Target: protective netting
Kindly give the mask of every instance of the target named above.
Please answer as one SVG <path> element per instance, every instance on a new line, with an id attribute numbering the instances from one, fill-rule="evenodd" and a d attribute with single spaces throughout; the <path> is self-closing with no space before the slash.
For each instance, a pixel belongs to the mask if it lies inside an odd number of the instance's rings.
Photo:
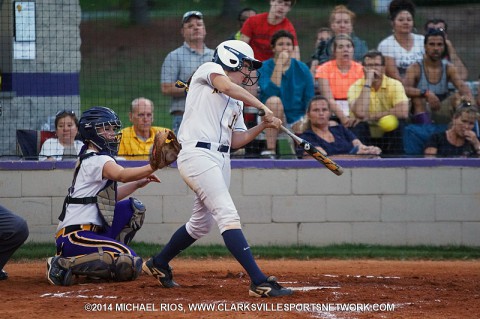
<path id="1" fill-rule="evenodd" d="M 430 137 L 437 133 L 451 143 L 445 133 L 454 118 L 454 112 L 460 103 L 475 105 L 478 97 L 480 42 L 472 31 L 480 27 L 480 5 L 475 1 L 416 1 L 414 8 L 406 1 L 397 1 L 397 8 L 389 8 L 390 1 L 299 1 L 290 7 L 290 1 L 229 1 L 225 0 L 165 1 L 156 0 L 128 1 L 22 1 L 0 0 L 0 136 L 0 159 L 62 160 L 75 158 L 83 143 L 78 139 L 76 121 L 83 111 L 93 106 L 108 106 L 119 115 L 124 128 L 134 126 L 122 135 L 126 146 L 120 148 L 119 157 L 145 159 L 156 126 L 178 130 L 184 105 L 185 90 L 174 86 L 177 80 L 186 81 L 200 64 L 211 60 L 215 47 L 224 40 L 236 38 L 250 41 L 256 56 L 265 60 L 258 87 L 247 88 L 271 108 L 277 108 L 286 125 L 300 135 L 305 129 L 311 132 L 303 136 L 330 155 L 338 154 L 362 157 L 376 157 L 379 153 L 363 147 L 378 146 L 386 157 L 423 156 L 426 146 L 441 148 L 441 144 L 431 144 Z M 303 156 L 287 136 L 266 131 L 241 150 L 232 150 L 232 156 L 239 158 L 258 158 L 266 154 L 270 158 L 294 159 Z M 478 140 L 462 138 L 459 128 L 455 147 L 443 156 L 475 156 Z M 385 74 L 400 81 L 378 85 L 366 76 L 366 72 Z M 246 106 L 244 114 L 245 123 L 249 128 L 260 122 L 256 109 Z M 446 46 L 445 57 L 455 70 L 437 63 L 436 44 Z M 275 36 L 267 23 L 269 14 L 289 33 Z M 324 95 L 328 100 L 313 103 L 316 114 L 306 112 L 313 95 Z M 377 48 L 383 55 L 363 59 L 364 53 Z M 379 119 L 391 113 L 400 121 L 390 120 L 379 126 Z M 429 52 L 423 36 L 430 32 L 429 38 L 435 40 Z M 475 125 L 466 127 L 479 135 L 477 115 L 473 115 Z M 329 121 L 325 130 L 325 116 L 318 116 L 325 105 Z M 280 53 L 285 50 L 289 52 L 280 69 Z M 285 14 L 291 25 L 277 17 Z M 408 72 L 407 68 L 415 63 L 418 69 Z M 272 78 L 280 70 L 280 83 Z M 284 62 L 299 56 L 299 62 Z M 255 12 L 263 15 L 250 18 Z M 341 2 L 347 7 L 335 7 Z"/>

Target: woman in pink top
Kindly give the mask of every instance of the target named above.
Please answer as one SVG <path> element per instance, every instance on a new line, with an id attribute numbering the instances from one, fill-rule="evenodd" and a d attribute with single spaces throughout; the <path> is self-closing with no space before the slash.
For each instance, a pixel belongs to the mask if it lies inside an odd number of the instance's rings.
<path id="1" fill-rule="evenodd" d="M 350 86 L 359 79 L 364 77 L 363 69 L 362 65 L 353 60 L 354 52 L 354 45 L 350 36 L 343 34 L 336 36 L 333 45 L 333 53 L 334 59 L 321 65 L 316 69 L 315 78 L 318 82 L 321 94 L 327 98 L 329 102 L 330 108 L 343 125 L 349 127 L 354 125 L 353 121 L 349 117 L 349 110 L 347 98 L 347 93 Z"/>

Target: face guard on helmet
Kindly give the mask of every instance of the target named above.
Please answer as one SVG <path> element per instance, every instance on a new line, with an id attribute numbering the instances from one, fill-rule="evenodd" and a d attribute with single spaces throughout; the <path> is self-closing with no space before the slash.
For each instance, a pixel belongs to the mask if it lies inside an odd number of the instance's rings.
<path id="1" fill-rule="evenodd" d="M 242 73 L 245 77 L 242 83 L 243 85 L 250 86 L 254 85 L 259 80 L 259 75 L 257 72 L 257 76 L 251 76 L 251 72 L 258 69 L 262 66 L 262 62 L 254 58 L 254 53 L 251 47 L 245 42 L 238 40 L 229 40 L 222 42 L 216 49 L 212 61 L 221 65 L 226 70 L 234 72 L 238 71 Z M 248 73 L 242 71 L 245 64 L 248 64 Z"/>
<path id="2" fill-rule="evenodd" d="M 85 143 L 89 142 L 95 145 L 101 152 L 106 153 L 112 156 L 116 156 L 117 155 L 122 133 L 118 132 L 121 128 L 121 122 L 116 113 L 108 107 L 97 106 L 89 109 L 82 114 L 79 123 L 79 131 L 82 139 Z"/>

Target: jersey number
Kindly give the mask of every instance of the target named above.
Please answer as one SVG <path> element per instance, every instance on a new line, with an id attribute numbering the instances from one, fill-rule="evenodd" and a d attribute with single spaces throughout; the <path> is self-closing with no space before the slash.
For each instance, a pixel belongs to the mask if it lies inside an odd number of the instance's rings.
<path id="1" fill-rule="evenodd" d="M 232 131 L 233 129 L 235 124 L 238 118 L 238 115 L 236 114 L 234 114 L 231 122 L 228 126 Z"/>

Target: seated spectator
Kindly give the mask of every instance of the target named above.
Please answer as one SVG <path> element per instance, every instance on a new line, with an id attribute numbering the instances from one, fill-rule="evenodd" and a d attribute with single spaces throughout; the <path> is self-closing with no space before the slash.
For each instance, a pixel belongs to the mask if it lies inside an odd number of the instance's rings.
<path id="1" fill-rule="evenodd" d="M 424 44 L 425 46 L 425 53 L 421 61 L 413 64 L 408 68 L 405 80 L 406 95 L 412 99 L 412 111 L 413 113 L 412 122 L 420 124 L 429 124 L 432 120 L 436 124 L 445 124 L 449 122 L 459 99 L 458 94 L 450 95 L 447 82 L 451 82 L 458 91 L 460 96 L 465 99 L 470 101 L 474 101 L 469 87 L 464 81 L 459 78 L 456 67 L 443 59 L 445 53 L 446 43 L 445 37 L 443 32 L 439 30 L 433 30 L 425 36 Z"/>
<path id="2" fill-rule="evenodd" d="M 313 76 L 315 75 L 315 73 L 316 69 L 319 64 L 319 57 L 325 52 L 327 44 L 329 41 L 333 36 L 333 32 L 330 28 L 326 27 L 321 27 L 323 28 L 318 29 L 315 44 L 315 50 L 309 65 Z"/>
<path id="3" fill-rule="evenodd" d="M 479 75 L 477 86 L 477 95 L 476 104 L 479 108 L 480 106 L 480 77 Z"/>
<path id="4" fill-rule="evenodd" d="M 346 34 L 350 36 L 353 42 L 355 48 L 354 57 L 353 57 L 355 61 L 360 62 L 364 54 L 369 50 L 366 42 L 355 35 L 353 30 L 356 14 L 343 5 L 337 5 L 332 11 L 330 15 L 330 27 L 333 32 L 333 36 L 322 49 L 324 50 L 317 49 L 316 53 L 314 56 L 314 63 L 318 65 L 326 62 L 332 59 L 333 57 L 332 47 L 335 36 L 342 34 Z"/>
<path id="5" fill-rule="evenodd" d="M 0 205 L 0 277 L 0 281 L 8 279 L 8 273 L 3 268 L 15 251 L 25 242 L 29 235 L 29 230 L 26 221 L 21 217 L 15 214 L 8 209 Z"/>
<path id="6" fill-rule="evenodd" d="M 346 154 L 367 155 L 373 155 L 377 156 L 381 153 L 381 149 L 375 146 L 366 146 L 348 129 L 341 125 L 330 126 L 329 121 L 331 114 L 328 99 L 319 95 L 315 95 L 309 103 L 302 129 L 305 131 L 299 136 L 308 141 L 314 146 L 329 156 Z M 297 148 L 297 156 L 301 158 L 305 156 L 303 148 Z"/>
<path id="7" fill-rule="evenodd" d="M 427 21 L 424 26 L 424 30 L 426 34 L 433 30 L 439 30 L 444 32 L 446 41 L 445 58 L 454 65 L 457 69 L 458 74 L 460 78 L 465 81 L 468 77 L 468 71 L 463 61 L 458 54 L 450 39 L 448 39 L 447 27 L 447 23 L 442 19 L 435 18 Z"/>
<path id="8" fill-rule="evenodd" d="M 154 105 L 152 101 L 143 97 L 141 97 L 132 101 L 129 116 L 129 120 L 133 125 L 122 129 L 122 135 L 118 155 L 126 159 L 135 160 L 144 160 L 148 159 L 149 152 L 153 144 L 156 132 L 165 128 L 152 126 L 154 119 Z"/>
<path id="9" fill-rule="evenodd" d="M 240 30 L 233 34 L 229 37 L 229 40 L 240 40 L 241 36 L 241 31 L 240 31 L 243 25 L 248 18 L 257 14 L 256 10 L 247 7 L 241 10 L 238 15 L 238 21 L 240 26 Z"/>
<path id="10" fill-rule="evenodd" d="M 309 101 L 314 94 L 313 78 L 306 64 L 293 58 L 294 48 L 294 37 L 289 31 L 281 30 L 272 35 L 271 46 L 274 53 L 274 58 L 265 61 L 262 66 L 258 71 L 260 75 L 259 81 L 260 93 L 260 100 L 273 112 L 274 116 L 279 118 L 289 126 L 295 126 L 295 123 L 299 121 L 305 113 Z M 278 130 L 274 129 L 265 129 L 267 149 L 261 153 L 261 157 L 275 157 L 275 153 Z"/>
<path id="11" fill-rule="evenodd" d="M 249 18 L 243 25 L 241 31 L 241 40 L 249 44 L 252 48 L 256 59 L 264 61 L 273 57 L 273 55 L 270 44 L 270 40 L 275 32 L 282 30 L 289 31 L 294 37 L 294 52 L 293 57 L 300 61 L 300 51 L 296 31 L 292 24 L 286 16 L 297 0 L 270 0 L 270 7 L 268 12 L 258 14 Z"/>
<path id="12" fill-rule="evenodd" d="M 428 156 L 446 157 L 453 156 L 471 157 L 480 155 L 480 142 L 475 132 L 472 130 L 479 119 L 479 114 L 478 109 L 468 104 L 458 107 L 453 116 L 450 126 L 446 131 L 432 135 L 426 144 L 424 154 Z"/>
<path id="13" fill-rule="evenodd" d="M 403 128 L 408 117 L 409 104 L 404 88 L 401 82 L 385 75 L 385 58 L 382 53 L 376 50 L 371 50 L 364 57 L 362 62 L 364 69 L 365 77 L 355 82 L 350 88 L 348 92 L 348 101 L 353 117 L 361 121 L 350 129 L 364 143 L 373 143 L 372 138 L 375 138 L 375 144 L 380 146 L 385 154 L 403 154 L 403 149 L 402 140 Z M 398 118 L 400 124 L 397 129 L 390 132 L 382 133 L 378 127 L 378 120 L 387 115 L 393 115 Z"/>
<path id="14" fill-rule="evenodd" d="M 347 98 L 347 93 L 350 86 L 359 79 L 364 78 L 363 68 L 361 64 L 353 61 L 354 49 L 354 45 L 352 39 L 347 35 L 341 34 L 336 36 L 333 45 L 333 51 L 335 59 L 318 66 L 315 74 L 315 78 L 318 82 L 318 86 L 321 94 L 329 100 L 330 109 L 336 117 L 344 126 L 349 127 L 354 124 L 349 117 L 349 108 Z"/>
<path id="15" fill-rule="evenodd" d="M 69 157 L 72 158 L 76 158 L 83 146 L 83 142 L 75 139 L 78 133 L 78 120 L 74 112 L 64 110 L 57 113 L 55 117 L 55 130 L 56 138 L 49 138 L 43 144 L 39 154 L 39 160 L 43 161 L 47 160 L 52 161 L 60 161 Z"/>
<path id="16" fill-rule="evenodd" d="M 389 18 L 391 22 L 393 30 L 393 34 L 380 42 L 378 49 L 385 56 L 386 62 L 385 72 L 387 76 L 398 80 L 403 81 L 406 70 L 411 64 L 421 60 L 424 52 L 424 48 L 423 44 L 424 36 L 413 33 L 414 26 L 415 6 L 410 0 L 392 0 L 389 6 Z"/>
<path id="17" fill-rule="evenodd" d="M 415 124 L 411 123 L 405 126 L 403 136 L 403 142 L 405 155 L 412 157 L 423 156 L 426 142 L 433 134 L 443 132 L 447 130 L 448 126 L 447 124 Z"/>

